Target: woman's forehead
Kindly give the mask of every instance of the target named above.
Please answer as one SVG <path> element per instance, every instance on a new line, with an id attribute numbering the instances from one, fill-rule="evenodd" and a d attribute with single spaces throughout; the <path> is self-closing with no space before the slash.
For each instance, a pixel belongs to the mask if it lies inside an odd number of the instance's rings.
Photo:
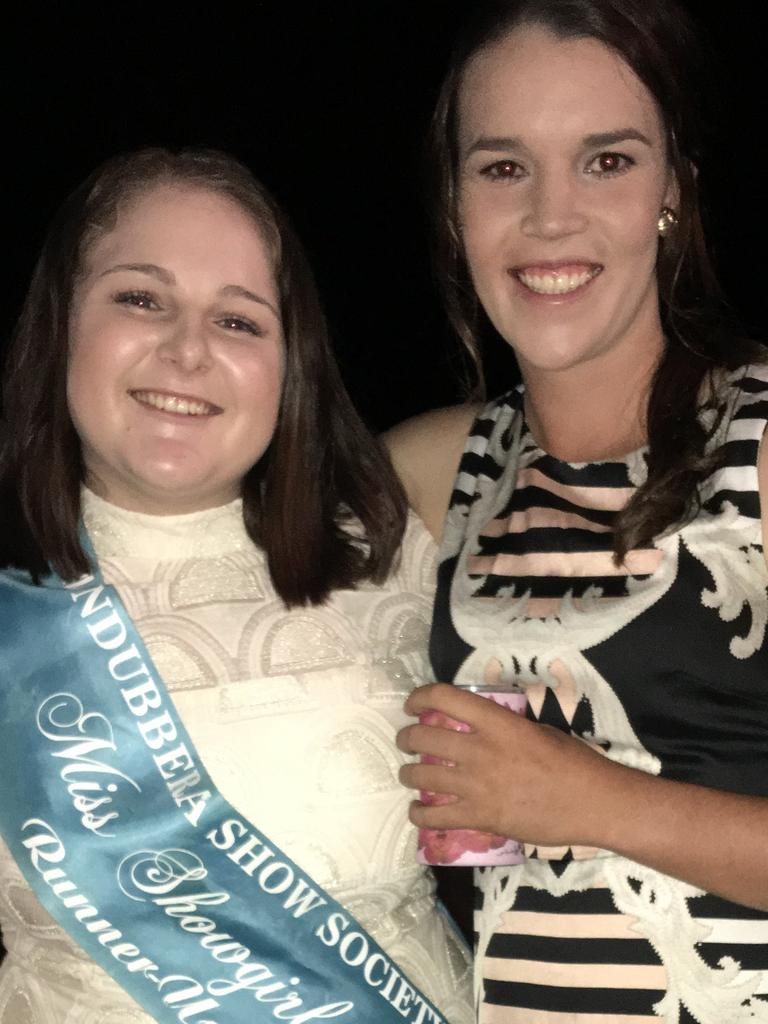
<path id="1" fill-rule="evenodd" d="M 650 92 L 620 55 L 597 39 L 587 37 L 563 38 L 541 25 L 523 25 L 479 51 L 469 61 L 462 78 L 459 96 L 459 136 L 462 151 L 474 143 L 478 134 L 525 140 L 527 136 L 563 140 L 630 129 L 658 139 L 664 132 L 655 101 Z"/>

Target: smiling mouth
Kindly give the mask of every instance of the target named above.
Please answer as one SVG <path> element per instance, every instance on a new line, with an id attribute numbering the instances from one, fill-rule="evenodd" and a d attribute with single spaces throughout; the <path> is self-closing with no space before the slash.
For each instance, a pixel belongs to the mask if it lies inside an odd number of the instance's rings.
<path id="1" fill-rule="evenodd" d="M 172 413 L 182 416 L 198 417 L 216 415 L 223 412 L 222 408 L 195 397 L 178 395 L 158 391 L 140 390 L 130 390 L 129 393 L 139 404 L 149 406 L 163 412 Z"/>
<path id="2" fill-rule="evenodd" d="M 528 290 L 540 295 L 563 296 L 576 291 L 590 282 L 602 272 L 603 268 L 601 264 L 579 264 L 552 268 L 530 266 L 511 269 L 510 273 Z"/>

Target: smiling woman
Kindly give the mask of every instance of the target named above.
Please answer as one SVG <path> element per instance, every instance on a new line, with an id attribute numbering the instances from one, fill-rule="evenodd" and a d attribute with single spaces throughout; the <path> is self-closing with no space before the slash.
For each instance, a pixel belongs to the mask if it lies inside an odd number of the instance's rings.
<path id="1" fill-rule="evenodd" d="M 380 578 L 402 527 L 402 509 L 394 480 L 349 402 L 333 358 L 311 271 L 289 223 L 266 192 L 235 160 L 211 152 L 146 150 L 107 162 L 62 205 L 46 239 L 7 360 L 4 399 L 8 429 L 0 456 L 0 487 L 9 493 L 1 508 L 10 521 L 0 543 L 9 545 L 5 561 L 30 559 L 38 572 L 50 564 L 67 578 L 88 569 L 78 536 L 83 471 L 98 495 L 118 485 L 129 508 L 162 514 L 198 510 L 241 494 L 244 520 L 252 540 L 265 548 L 278 592 L 289 604 L 321 600 L 333 585 L 353 583 L 361 572 Z M 365 551 L 338 528 L 337 513 L 343 505 L 360 519 L 370 543 Z M 205 400 L 212 409 L 199 419 L 168 412 L 169 399 Z M 344 468 L 352 450 L 360 450 L 354 474 Z M 185 445 L 186 434 L 212 443 Z M 341 486 L 348 494 L 337 504 L 334 490 Z M 322 465 L 326 476 L 306 470 Z M 256 388 L 250 406 L 244 392 Z"/>
<path id="2" fill-rule="evenodd" d="M 480 1024 L 613 1024 L 617 1021 L 717 1024 L 768 1020 L 768 788 L 764 769 L 766 745 L 768 466 L 768 367 L 765 351 L 723 323 L 699 214 L 696 164 L 700 151 L 695 35 L 675 0 L 492 0 L 476 4 L 442 91 L 433 123 L 438 268 L 454 326 L 475 357 L 484 314 L 513 351 L 523 382 L 482 407 L 440 411 L 394 430 L 391 445 L 413 503 L 443 543 L 430 649 L 436 679 L 526 691 L 527 719 L 451 685 L 420 688 L 407 701 L 414 716 L 427 710 L 467 724 L 464 733 L 417 724 L 400 733 L 401 749 L 424 757 L 400 770 L 405 785 L 443 798 L 412 805 L 412 821 L 431 830 L 475 829 L 524 841 L 528 862 L 476 875 L 477 997 Z"/>
<path id="3" fill-rule="evenodd" d="M 501 335 L 513 339 L 516 357 L 530 389 L 548 372 L 604 363 L 607 373 L 649 374 L 661 350 L 662 332 L 655 276 L 659 210 L 676 204 L 676 185 L 668 163 L 663 128 L 651 95 L 615 54 L 593 39 L 558 40 L 542 27 L 532 26 L 479 53 L 467 68 L 459 105 L 459 167 L 460 213 L 465 251 L 480 302 Z M 636 438 L 613 438 L 628 449 Z M 636 409 L 627 409 L 627 416 L 637 420 Z"/>
<path id="4" fill-rule="evenodd" d="M 126 508 L 155 513 L 185 512 L 226 503 L 239 495 L 242 478 L 266 451 L 277 422 L 283 375 L 283 336 L 279 296 L 266 244 L 250 219 L 231 199 L 210 192 L 162 185 L 141 196 L 122 212 L 115 229 L 92 242 L 73 302 L 68 389 L 70 412 L 82 443 L 87 485 L 97 494 Z"/>
<path id="5" fill-rule="evenodd" d="M 0 450 L 0 747 L 19 771 L 0 796 L 0 920 L 8 953 L 0 972 L 0 1024 L 121 1024 L 342 1019 L 392 1021 L 470 1022 L 467 952 L 436 909 L 431 878 L 415 861 L 416 841 L 396 774 L 403 759 L 393 743 L 405 695 L 426 676 L 426 634 L 435 553 L 431 539 L 411 515 L 386 456 L 358 419 L 340 382 L 310 271 L 286 219 L 248 170 L 222 153 L 148 151 L 115 158 L 68 199 L 48 235 L 11 350 L 4 397 L 9 429 Z"/>

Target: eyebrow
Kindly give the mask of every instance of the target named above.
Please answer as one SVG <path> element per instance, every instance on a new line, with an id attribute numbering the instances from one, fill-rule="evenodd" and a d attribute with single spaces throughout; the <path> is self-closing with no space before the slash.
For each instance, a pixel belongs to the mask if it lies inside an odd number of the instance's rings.
<path id="1" fill-rule="evenodd" d="M 272 303 L 264 297 L 257 294 L 239 285 L 231 284 L 221 289 L 221 294 L 227 296 L 241 297 L 264 306 L 268 308 L 279 321 L 280 317 L 279 314 Z"/>
<path id="2" fill-rule="evenodd" d="M 596 148 L 601 146 L 612 145 L 627 141 L 637 141 L 653 149 L 653 142 L 644 134 L 638 130 L 633 128 L 620 129 L 620 130 L 602 133 L 592 134 L 585 137 L 584 142 L 585 148 Z"/>
<path id="3" fill-rule="evenodd" d="M 122 271 L 133 271 L 143 273 L 157 278 L 165 284 L 170 285 L 175 284 L 175 279 L 174 275 L 165 269 L 157 265 L 145 263 L 126 263 L 114 265 L 108 268 L 98 276 L 102 277 Z"/>
<path id="4" fill-rule="evenodd" d="M 143 273 L 156 278 L 166 285 L 171 286 L 177 282 L 174 274 L 164 268 L 154 264 L 144 263 L 125 263 L 115 265 L 102 272 L 101 277 L 124 271 L 129 271 Z M 269 309 L 279 321 L 279 315 L 273 304 L 265 298 L 239 285 L 231 284 L 223 287 L 220 291 L 220 295 L 227 296 L 241 297 L 264 306 Z"/>
<path id="5" fill-rule="evenodd" d="M 637 141 L 653 149 L 653 143 L 646 135 L 634 128 L 626 128 L 613 131 L 591 134 L 584 137 L 582 143 L 585 150 L 630 141 Z M 509 136 L 490 136 L 477 138 L 467 150 L 465 158 L 476 152 L 495 152 L 522 149 L 526 148 L 519 137 Z"/>

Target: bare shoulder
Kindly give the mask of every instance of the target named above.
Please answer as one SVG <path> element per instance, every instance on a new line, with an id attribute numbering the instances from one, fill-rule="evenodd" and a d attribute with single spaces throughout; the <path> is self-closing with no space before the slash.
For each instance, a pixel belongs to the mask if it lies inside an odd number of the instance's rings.
<path id="1" fill-rule="evenodd" d="M 434 410 L 398 424 L 383 435 L 383 439 L 389 450 L 394 466 L 408 494 L 409 502 L 438 542 L 442 533 L 443 525 L 459 463 L 467 435 L 480 407 L 474 403 Z"/>

